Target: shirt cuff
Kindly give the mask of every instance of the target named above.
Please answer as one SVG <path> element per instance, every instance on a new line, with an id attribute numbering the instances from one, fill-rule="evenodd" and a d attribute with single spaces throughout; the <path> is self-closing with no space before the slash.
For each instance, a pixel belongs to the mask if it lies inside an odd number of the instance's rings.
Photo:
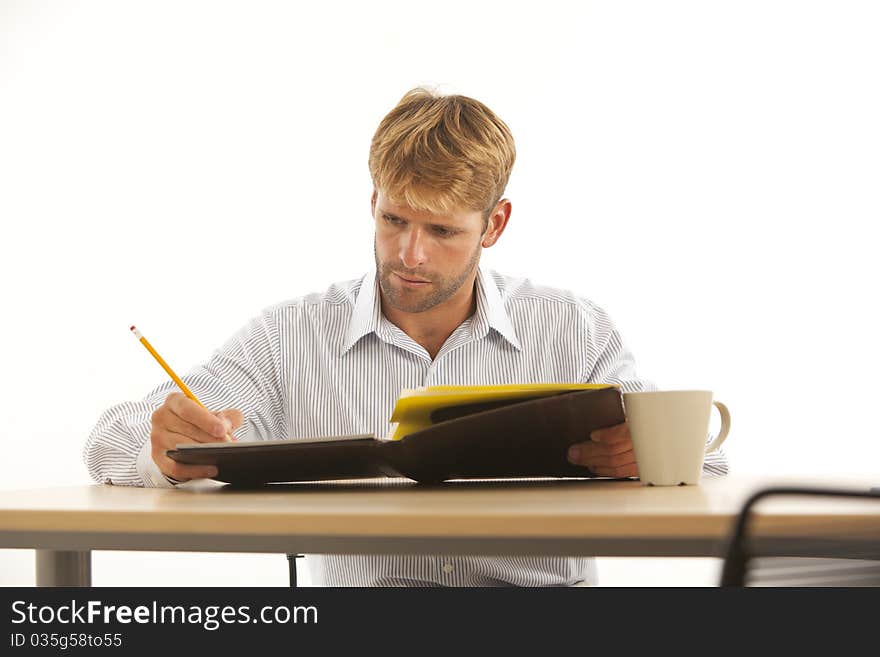
<path id="1" fill-rule="evenodd" d="M 136 470 L 143 482 L 145 487 L 156 488 L 172 488 L 180 482 L 165 475 L 161 471 L 153 459 L 151 453 L 151 443 L 148 437 L 138 455 L 136 462 Z"/>

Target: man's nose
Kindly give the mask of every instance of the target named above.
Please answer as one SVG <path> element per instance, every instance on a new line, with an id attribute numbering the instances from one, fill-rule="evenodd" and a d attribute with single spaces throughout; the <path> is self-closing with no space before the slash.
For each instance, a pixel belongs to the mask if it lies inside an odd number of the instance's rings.
<path id="1" fill-rule="evenodd" d="M 403 265 L 408 269 L 414 269 L 426 262 L 426 256 L 424 246 L 424 237 L 421 230 L 417 228 L 412 228 L 401 237 L 401 241 L 399 257 Z"/>

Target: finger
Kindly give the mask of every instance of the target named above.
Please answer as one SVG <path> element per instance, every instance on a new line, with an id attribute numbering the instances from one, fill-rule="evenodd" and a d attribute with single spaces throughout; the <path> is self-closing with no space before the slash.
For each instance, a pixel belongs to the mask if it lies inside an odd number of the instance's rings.
<path id="1" fill-rule="evenodd" d="M 151 455 L 155 463 L 164 474 L 180 481 L 196 478 L 211 478 L 217 476 L 217 467 L 209 465 L 189 465 L 176 462 L 167 455 L 167 449 L 173 449 L 176 444 L 185 444 L 195 442 L 186 437 L 172 438 L 175 434 L 164 432 L 159 440 L 154 439 Z"/>
<path id="2" fill-rule="evenodd" d="M 630 452 L 612 456 L 602 456 L 592 453 L 586 444 L 576 460 L 568 459 L 574 463 L 586 467 L 596 476 L 621 478 L 638 476 L 638 469 L 634 454 Z"/>
<path id="3" fill-rule="evenodd" d="M 606 477 L 638 477 L 638 469 L 634 451 L 630 450 L 616 454 L 603 454 L 598 448 L 603 446 L 594 443 L 594 450 L 585 449 L 580 463 L 588 468 L 594 475 Z"/>
<path id="4" fill-rule="evenodd" d="M 618 451 L 602 444 L 588 442 L 572 445 L 569 449 L 567 455 L 568 461 L 574 464 L 585 466 L 591 469 L 597 466 L 619 466 L 635 462 L 635 453 L 631 448 Z"/>
<path id="5" fill-rule="evenodd" d="M 593 454 L 608 456 L 612 456 L 633 451 L 633 445 L 631 441 L 619 441 L 621 442 L 605 443 L 596 443 L 590 442 L 589 444 Z"/>
<path id="6" fill-rule="evenodd" d="M 243 413 L 236 409 L 225 409 L 214 414 L 222 419 L 224 418 L 230 421 L 231 427 L 230 431 L 235 431 L 243 424 L 244 418 Z"/>
<path id="7" fill-rule="evenodd" d="M 623 423 L 614 426 L 597 429 L 590 433 L 590 439 L 595 442 L 610 444 L 621 442 L 631 441 L 631 436 L 629 431 L 629 427 L 627 423 Z"/>
<path id="8" fill-rule="evenodd" d="M 171 438 L 176 441 L 175 445 L 181 442 L 197 442 L 201 443 L 214 442 L 222 442 L 228 439 L 226 436 L 220 437 L 207 433 L 198 427 L 185 421 L 173 413 L 169 413 L 162 420 L 160 424 L 159 431 L 171 434 Z"/>
<path id="9" fill-rule="evenodd" d="M 633 447 L 631 443 L 627 442 L 614 443 L 610 444 L 600 443 L 595 443 L 591 441 L 584 442 L 573 445 L 569 448 L 568 458 L 571 462 L 579 463 L 588 461 L 593 457 L 597 455 L 604 456 L 613 456 L 633 451 Z"/>
<path id="10" fill-rule="evenodd" d="M 192 479 L 217 477 L 218 471 L 216 466 L 200 465 L 190 465 L 178 463 L 163 453 L 159 458 L 157 464 L 161 472 L 170 477 L 179 481 L 186 481 Z"/>
<path id="11" fill-rule="evenodd" d="M 151 432 L 151 451 L 155 459 L 164 454 L 168 450 L 172 450 L 182 445 L 189 445 L 199 443 L 188 436 L 170 431 L 160 427 L 156 427 Z"/>
<path id="12" fill-rule="evenodd" d="M 618 435 L 601 434 L 596 437 L 591 433 L 590 440 L 593 444 L 600 445 L 607 447 L 616 447 L 622 445 L 627 446 L 627 448 L 632 447 L 632 439 L 627 435 L 616 434 Z"/>
<path id="13" fill-rule="evenodd" d="M 231 426 L 226 426 L 228 421 L 215 415 L 181 393 L 173 393 L 167 398 L 165 403 L 170 411 L 185 421 L 199 428 L 206 433 L 222 438 L 230 431 Z"/>
<path id="14" fill-rule="evenodd" d="M 586 465 L 592 470 L 599 468 L 617 468 L 632 465 L 636 463 L 634 453 L 628 452 L 619 455 L 607 456 L 596 455 L 592 457 Z"/>
<path id="15" fill-rule="evenodd" d="M 622 478 L 629 477 L 639 477 L 638 468 L 636 464 L 628 464 L 628 465 L 613 467 L 606 467 L 602 466 L 590 470 L 594 475 L 604 477 Z"/>
<path id="16" fill-rule="evenodd" d="M 567 455 L 567 459 L 572 463 L 578 465 L 584 465 L 588 467 L 594 462 L 597 457 L 616 457 L 627 454 L 634 454 L 632 444 L 624 442 L 609 444 L 587 441 L 570 446 Z"/>

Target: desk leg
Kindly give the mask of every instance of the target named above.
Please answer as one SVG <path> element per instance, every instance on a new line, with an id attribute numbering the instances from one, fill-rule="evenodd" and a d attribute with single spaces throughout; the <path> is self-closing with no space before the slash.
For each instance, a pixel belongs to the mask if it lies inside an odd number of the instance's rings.
<path id="1" fill-rule="evenodd" d="M 36 583 L 38 587 L 57 587 L 61 586 L 80 587 L 91 587 L 91 551 L 66 551 L 37 549 L 36 554 Z"/>

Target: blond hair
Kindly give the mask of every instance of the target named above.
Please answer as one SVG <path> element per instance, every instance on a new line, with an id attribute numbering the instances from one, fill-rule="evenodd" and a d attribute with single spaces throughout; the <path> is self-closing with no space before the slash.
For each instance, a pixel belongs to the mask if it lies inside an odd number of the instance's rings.
<path id="1" fill-rule="evenodd" d="M 425 88 L 415 88 L 404 95 L 397 105 L 382 120 L 372 140 L 369 158 L 369 166 L 374 186 L 393 201 L 416 209 L 443 214 L 462 209 L 483 212 L 486 217 L 504 193 L 515 159 L 514 139 L 507 125 L 481 102 L 461 95 L 441 95 Z"/>

